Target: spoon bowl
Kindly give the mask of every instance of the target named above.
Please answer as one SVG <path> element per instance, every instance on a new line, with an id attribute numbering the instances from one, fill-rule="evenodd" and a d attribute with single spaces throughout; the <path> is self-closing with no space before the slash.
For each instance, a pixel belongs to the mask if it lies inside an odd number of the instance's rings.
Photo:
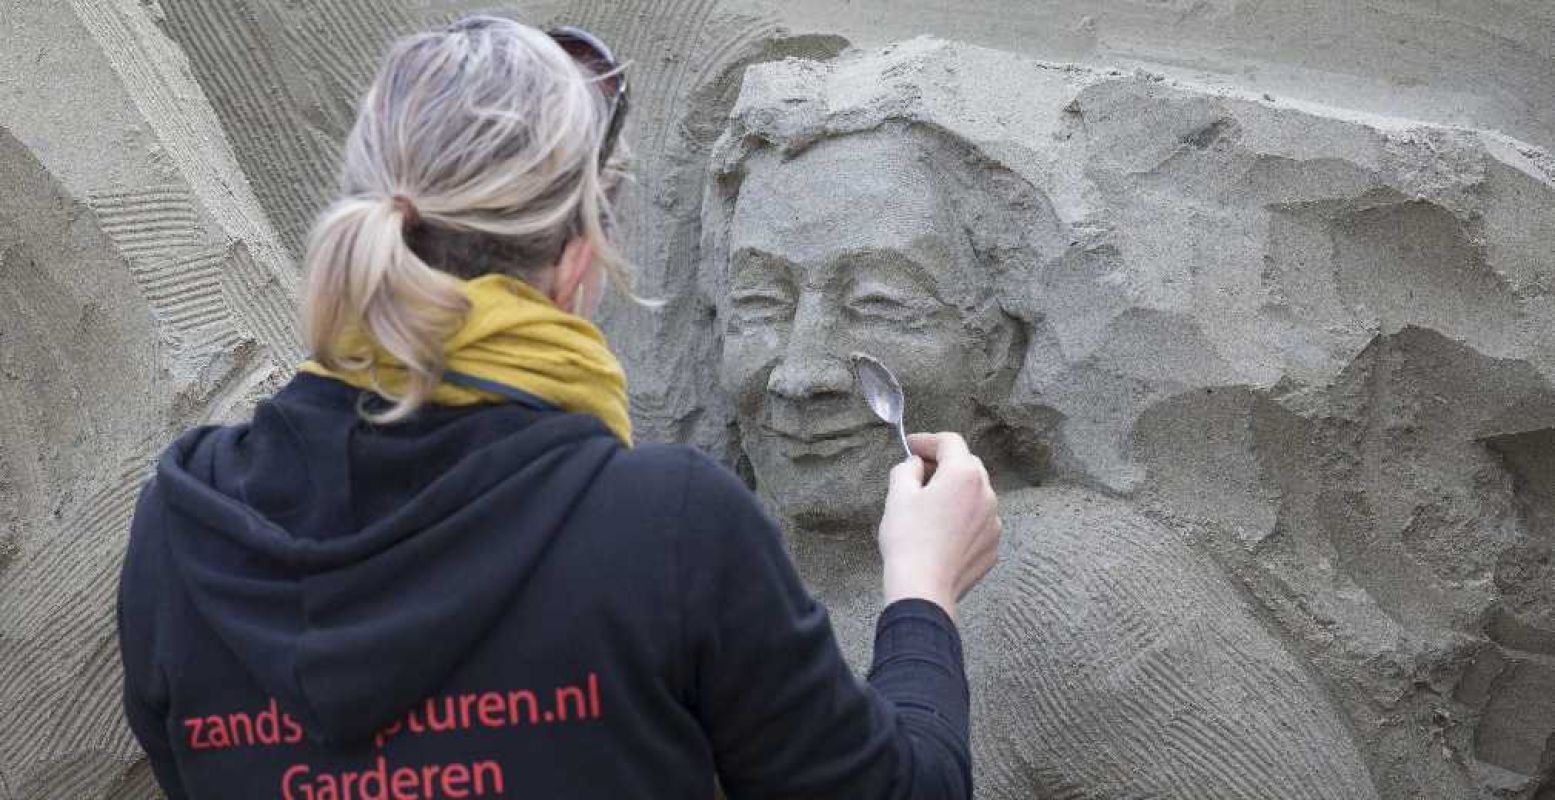
<path id="1" fill-rule="evenodd" d="M 903 421 L 905 398 L 900 383 L 888 368 L 876 358 L 861 352 L 854 352 L 852 358 L 855 375 L 868 405 L 880 419 L 895 426 L 901 443 L 908 457 L 914 455 L 907 443 Z"/>

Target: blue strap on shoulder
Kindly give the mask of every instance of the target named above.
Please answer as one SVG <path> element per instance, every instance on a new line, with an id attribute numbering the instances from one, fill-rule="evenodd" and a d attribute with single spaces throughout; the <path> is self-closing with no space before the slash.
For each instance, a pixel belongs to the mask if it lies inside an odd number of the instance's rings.
<path id="1" fill-rule="evenodd" d="M 452 370 L 446 370 L 441 378 L 449 383 L 469 388 L 491 392 L 505 397 L 524 406 L 540 411 L 562 411 L 559 407 L 533 394 L 511 386 L 487 379 Z"/>

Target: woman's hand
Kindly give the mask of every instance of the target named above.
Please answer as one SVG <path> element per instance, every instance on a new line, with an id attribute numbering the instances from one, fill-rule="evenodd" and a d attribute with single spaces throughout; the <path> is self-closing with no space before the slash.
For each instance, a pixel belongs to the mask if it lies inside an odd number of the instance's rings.
<path id="1" fill-rule="evenodd" d="M 997 513 L 997 499 L 981 460 L 970 453 L 963 438 L 956 433 L 946 432 L 935 434 L 912 434 L 907 443 L 915 456 L 895 466 L 890 473 L 890 486 L 879 531 L 879 543 L 884 565 L 883 578 L 884 600 L 887 605 L 899 599 L 918 597 L 937 603 L 954 619 L 957 601 L 983 578 L 995 563 L 1003 525 Z M 932 474 L 925 483 L 926 461 L 934 463 Z"/>

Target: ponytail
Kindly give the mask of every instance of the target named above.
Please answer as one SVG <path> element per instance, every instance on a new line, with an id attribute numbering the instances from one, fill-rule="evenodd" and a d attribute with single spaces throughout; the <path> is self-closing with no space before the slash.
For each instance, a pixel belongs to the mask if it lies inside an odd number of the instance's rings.
<path id="1" fill-rule="evenodd" d="M 443 341 L 459 327 L 469 307 L 456 278 L 427 266 L 408 246 L 403 233 L 410 206 L 391 197 L 358 197 L 341 198 L 321 216 L 310 235 L 305 260 L 308 282 L 304 313 L 307 343 L 316 362 L 333 371 L 351 372 L 373 369 L 375 346 L 405 366 L 408 379 L 401 392 L 392 394 L 375 384 L 375 391 L 394 400 L 394 406 L 381 413 L 364 415 L 373 422 L 386 423 L 402 419 L 426 402 L 441 379 L 444 365 Z"/>

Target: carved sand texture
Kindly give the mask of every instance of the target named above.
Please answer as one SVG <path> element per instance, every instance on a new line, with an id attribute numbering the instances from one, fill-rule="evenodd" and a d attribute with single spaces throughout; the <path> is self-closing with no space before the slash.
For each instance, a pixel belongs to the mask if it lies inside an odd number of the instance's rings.
<path id="1" fill-rule="evenodd" d="M 159 161 L 169 164 L 186 185 L 190 198 L 214 224 L 215 239 L 242 242 L 258 266 L 288 299 L 288 305 L 295 305 L 298 281 L 296 268 L 256 198 L 250 192 L 247 178 L 239 171 L 222 124 L 190 75 L 190 63 L 157 26 L 158 20 L 136 0 L 76 0 L 71 7 L 107 62 L 122 82 L 123 90 L 158 141 Z M 135 189 L 118 190 L 122 200 L 143 189 L 137 182 Z M 297 352 L 295 343 L 279 352 L 289 358 Z M 167 236 L 177 236 L 177 231 L 166 231 Z"/>
<path id="2" fill-rule="evenodd" d="M 187 425 L 252 408 L 254 388 L 274 379 L 298 354 L 294 324 L 297 274 L 232 158 L 220 125 L 177 48 L 157 29 L 154 4 L 103 2 L 22 4 L 0 14 L 9 53 L 4 66 L 12 88 L 0 102 L 0 168 L 8 190 L 0 200 L 0 266 L 7 278 L 0 292 L 0 393 L 0 463 L 4 464 L 3 538 L 0 542 L 0 736 L 0 796 L 26 798 L 146 797 L 152 781 L 122 719 L 113 601 L 132 505 L 156 451 Z"/>
<path id="3" fill-rule="evenodd" d="M 102 193 L 91 198 L 90 204 L 104 230 L 125 257 L 135 263 L 150 264 L 172 259 L 181 252 L 198 247 L 201 241 L 198 218 L 187 189 L 181 184 L 127 191 Z"/>
<path id="4" fill-rule="evenodd" d="M 0 604 L 10 630 L 0 654 L 11 667 L 0 681 L 0 699 L 8 710 L 8 731 L 27 732 L 8 743 L 6 762 L 27 767 L 14 773 L 59 797 L 100 796 L 109 781 L 128 769 L 139 750 L 122 723 L 118 654 L 112 614 L 101 613 L 113 607 L 122 542 L 113 533 L 127 529 L 136 497 L 149 467 L 144 456 L 127 463 L 99 490 L 83 502 L 77 515 L 63 520 L 53 529 L 49 548 L 32 551 L 37 555 L 19 564 L 11 592 Z"/>
<path id="5" fill-rule="evenodd" d="M 1019 546 L 1002 570 L 1011 584 L 1003 590 L 999 609 L 1000 669 L 984 703 L 1021 710 L 1001 715 L 1011 728 L 992 741 L 983 761 L 1000 790 L 991 796 L 1029 796 L 1012 790 L 1022 773 L 1036 774 L 1056 797 L 1116 797 L 1357 798 L 1377 796 L 1338 716 L 1327 708 L 1322 689 L 1291 654 L 1269 642 L 1244 600 L 1183 539 L 1121 503 L 1071 489 L 1044 488 L 1006 497 Z"/>
<path id="6" fill-rule="evenodd" d="M 304 355 L 298 330 L 297 309 L 299 301 L 296 283 L 260 265 L 244 240 L 234 240 L 221 250 L 221 262 L 216 268 L 227 308 L 239 318 L 239 327 L 255 338 L 270 351 L 279 364 L 288 366 L 299 362 Z"/>
<path id="7" fill-rule="evenodd" d="M 223 246 L 168 259 L 149 266 L 132 269 L 143 295 L 151 305 L 160 323 L 172 331 L 182 348 L 194 350 L 208 348 L 231 350 L 239 344 L 241 334 L 231 325 L 232 313 L 222 290 L 222 271 L 226 265 L 227 247 Z"/>
<path id="8" fill-rule="evenodd" d="M 1518 797 L 1533 797 L 1548 770 L 1527 766 L 1549 747 L 1537 704 L 1494 705 L 1505 689 L 1490 681 L 1502 662 L 1546 641 L 1555 627 L 1540 611 L 1552 596 L 1544 574 L 1548 543 L 1537 498 L 1526 495 L 1527 477 L 1541 469 L 1526 448 L 1543 437 L 1555 410 L 1555 391 L 1524 362 L 1489 358 L 1431 331 L 1412 327 L 1373 342 L 1332 385 L 1317 392 L 1224 388 L 1187 394 L 1152 409 L 1139 424 L 1139 455 L 1152 464 L 1148 505 L 1180 526 L 1198 531 L 1323 675 L 1351 720 L 1386 797 L 1406 790 L 1418 796 L 1451 798 L 1494 787 Z M 1505 749 L 1536 754 L 1519 759 L 1520 775 L 1505 766 Z"/>
<path id="9" fill-rule="evenodd" d="M 307 227 L 332 185 L 336 142 L 344 137 L 337 114 L 334 128 L 328 127 L 319 98 L 312 97 L 312 88 L 284 34 L 288 22 L 270 5 L 239 0 L 164 3 L 166 30 L 188 55 L 193 72 L 219 116 L 258 198 L 294 259 L 300 256 Z M 351 50 L 351 42 L 336 42 L 336 47 Z"/>
<path id="10" fill-rule="evenodd" d="M 1 261 L 10 279 L 5 290 L 5 360 L 16 379 L 7 389 L 30 386 L 58 399 L 48 404 L 21 392 L 8 394 L 0 450 L 8 464 L 28 465 L 27 472 L 13 473 L 32 503 L 16 506 L 15 558 L 0 568 L 0 665 L 0 705 L 7 722 L 0 740 L 0 767 L 18 797 L 95 797 L 128 768 L 139 753 L 122 722 L 112 608 L 124 536 L 149 457 L 147 432 L 166 431 L 169 385 L 148 367 L 158 364 L 156 341 L 175 341 L 187 333 L 231 331 L 219 322 L 201 326 L 201 302 L 173 303 L 160 309 L 137 293 L 135 267 L 113 248 L 110 237 L 78 221 L 93 219 L 84 206 L 65 197 L 63 204 L 30 202 L 31 208 L 55 210 L 55 220 L 11 215 L 29 233 L 46 236 L 52 226 L 59 236 L 50 250 L 39 254 L 23 243 L 6 247 Z M 8 172 L 27 156 L 14 150 L 6 155 Z M 93 279 L 84 285 L 68 278 L 84 268 Z M 145 325 L 166 312 L 160 333 Z M 220 339 L 202 339 L 201 347 L 219 347 Z M 129 460 L 116 468 L 115 461 L 128 452 Z"/>
<path id="11" fill-rule="evenodd" d="M 930 32 L 941 37 L 1025 55 L 1105 69 L 1139 67 L 1214 87 L 1238 89 L 1291 101 L 1355 109 L 1374 115 L 1468 125 L 1502 131 L 1548 149 L 1555 146 L 1555 110 L 1546 102 L 1555 73 L 1555 9 L 1541 0 L 1519 0 L 1490 4 L 1469 0 L 1451 0 L 1426 4 L 1371 0 L 1310 0 L 1299 3 L 1270 4 L 1223 0 L 1052 0 L 1036 4 L 1020 0 L 988 0 L 970 8 L 924 0 L 789 0 L 766 2 L 747 0 L 740 7 L 769 9 L 789 28 L 837 33 L 864 47 L 875 47 Z"/>
<path id="12" fill-rule="evenodd" d="M 290 364 L 302 356 L 296 331 L 294 282 L 256 264 L 242 239 L 215 246 L 201 245 L 202 224 L 192 196 L 182 185 L 175 184 L 138 191 L 102 193 L 92 197 L 90 204 L 105 232 L 128 261 L 139 291 L 180 353 L 236 353 L 246 339 L 259 339 L 281 363 Z"/>

